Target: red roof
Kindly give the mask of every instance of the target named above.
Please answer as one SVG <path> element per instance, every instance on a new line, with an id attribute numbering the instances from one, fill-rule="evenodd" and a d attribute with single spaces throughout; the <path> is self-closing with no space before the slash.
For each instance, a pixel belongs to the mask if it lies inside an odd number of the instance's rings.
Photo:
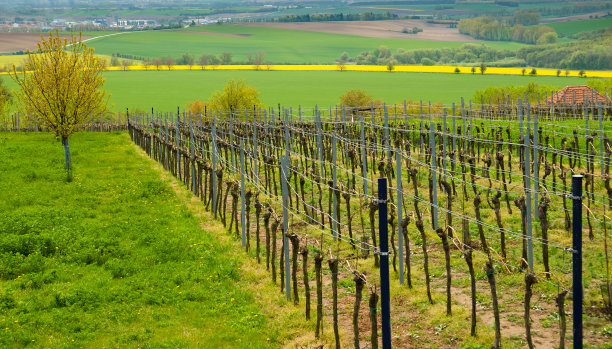
<path id="1" fill-rule="evenodd" d="M 580 105 L 586 103 L 595 103 L 599 102 L 606 103 L 610 103 L 610 99 L 599 93 L 594 89 L 585 85 L 579 86 L 567 86 L 558 92 L 547 98 L 547 103 L 562 104 L 570 104 L 568 105 L 576 104 Z"/>

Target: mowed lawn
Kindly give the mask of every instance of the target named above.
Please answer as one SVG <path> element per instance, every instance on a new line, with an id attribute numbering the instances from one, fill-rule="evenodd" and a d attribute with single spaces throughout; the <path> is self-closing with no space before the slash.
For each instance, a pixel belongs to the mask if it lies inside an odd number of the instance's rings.
<path id="1" fill-rule="evenodd" d="M 221 90 L 229 79 L 242 79 L 259 91 L 262 102 L 268 106 L 275 106 L 279 103 L 286 107 L 327 107 L 340 103 L 339 97 L 349 89 L 361 89 L 366 91 L 376 99 L 380 99 L 390 104 L 402 103 L 404 99 L 408 100 L 452 103 L 459 102 L 461 97 L 470 100 L 476 91 L 484 89 L 489 86 L 514 85 L 526 85 L 531 82 L 560 87 L 585 84 L 587 80 L 576 77 L 514 76 L 499 75 L 424 73 L 324 71 L 131 71 L 126 72 L 106 72 L 105 88 L 111 95 L 112 110 L 123 110 L 127 107 L 148 111 L 152 108 L 158 111 L 175 112 L 177 107 L 183 108 L 187 103 L 197 99 L 208 100 L 215 90 Z M 7 84 L 13 88 L 13 83 Z"/>
<path id="2" fill-rule="evenodd" d="M 174 31 L 152 31 L 132 32 L 88 41 L 88 45 L 94 48 L 97 54 L 105 54 L 120 53 L 153 58 L 165 56 L 179 57 L 185 53 L 193 54 L 197 60 L 204 53 L 218 56 L 223 52 L 232 52 L 234 61 L 246 62 L 249 54 L 254 54 L 260 50 L 266 52 L 265 61 L 279 64 L 286 63 L 334 63 L 343 52 L 347 52 L 352 57 L 366 50 L 371 51 L 383 45 L 387 46 L 394 52 L 400 48 L 405 49 L 459 47 L 465 43 L 454 42 L 372 38 L 348 35 L 234 25 L 209 25 L 195 27 Z M 506 42 L 487 42 L 486 45 L 497 48 L 516 49 L 523 45 Z M 206 32 L 222 35 L 210 35 Z"/>
<path id="3" fill-rule="evenodd" d="M 144 347 L 159 348 L 196 347 L 219 348 L 259 348 L 278 347 L 278 323 L 272 326 L 250 293 L 241 286 L 240 274 L 241 257 L 199 226 L 198 221 L 152 168 L 151 162 L 138 155 L 127 133 L 80 133 L 71 139 L 75 181 L 65 182 L 62 147 L 50 133 L 0 133 L 0 307 L 0 348 L 29 346 L 60 348 Z"/>

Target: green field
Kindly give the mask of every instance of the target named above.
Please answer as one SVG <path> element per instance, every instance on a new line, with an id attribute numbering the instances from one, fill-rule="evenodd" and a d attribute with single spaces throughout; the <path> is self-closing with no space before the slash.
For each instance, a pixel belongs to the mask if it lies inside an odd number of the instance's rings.
<path id="1" fill-rule="evenodd" d="M 261 92 L 261 101 L 266 105 L 274 106 L 280 103 L 285 106 L 297 107 L 329 106 L 339 103 L 339 96 L 351 89 L 364 89 L 376 99 L 381 99 L 389 103 L 401 103 L 404 99 L 415 100 L 430 100 L 434 102 L 458 102 L 462 96 L 468 100 L 477 91 L 489 86 L 510 85 L 525 85 L 532 81 L 542 85 L 560 86 L 584 84 L 585 80 L 580 78 L 528 77 L 519 76 L 416 73 L 289 71 L 290 72 L 268 71 L 153 71 L 147 72 L 106 72 L 106 88 L 112 96 L 111 100 L 115 110 L 122 110 L 126 107 L 148 110 L 153 106 L 156 110 L 173 111 L 196 99 L 208 100 L 214 91 L 222 89 L 227 80 L 241 78 Z"/>
<path id="2" fill-rule="evenodd" d="M 559 36 L 567 36 L 589 31 L 606 28 L 612 26 L 612 17 L 607 17 L 605 18 L 574 21 L 562 22 L 546 24 L 547 26 L 552 27 L 556 31 Z"/>
<path id="3" fill-rule="evenodd" d="M 96 53 L 109 55 L 115 52 L 153 58 L 165 56 L 179 57 L 184 53 L 191 53 L 198 59 L 204 53 L 218 55 L 224 52 L 232 52 L 234 61 L 247 62 L 247 55 L 262 49 L 266 54 L 265 61 L 276 63 L 334 63 L 344 51 L 353 56 L 366 50 L 371 51 L 384 44 L 393 51 L 399 48 L 407 49 L 455 47 L 460 47 L 464 42 L 444 42 L 395 39 L 383 39 L 346 35 L 234 25 L 209 25 L 189 28 L 178 32 L 162 31 L 150 31 L 134 32 L 92 40 L 87 44 L 95 49 Z M 487 42 L 486 45 L 499 49 L 520 49 L 521 44 L 506 42 Z M 225 34 L 241 34 L 250 35 L 245 37 L 209 35 L 200 32 L 211 32 Z"/>
<path id="4" fill-rule="evenodd" d="M 0 348 L 14 348 L 30 346 L 50 348 L 113 347 L 181 348 L 186 347 L 278 348 L 287 331 L 277 315 L 273 321 L 265 313 L 271 309 L 256 302 L 239 268 L 247 256 L 234 251 L 240 247 L 216 239 L 221 230 L 204 231 L 199 221 L 147 160 L 138 155 L 127 133 L 118 133 L 78 133 L 71 140 L 75 176 L 73 182 L 66 183 L 61 144 L 50 133 L 0 133 L 0 250 Z"/>
<path id="5" fill-rule="evenodd" d="M 388 103 L 400 103 L 404 100 L 427 100 L 446 103 L 459 102 L 461 96 L 469 100 L 477 90 L 482 90 L 488 86 L 523 85 L 533 82 L 543 85 L 557 86 L 561 88 L 565 86 L 585 84 L 587 80 L 575 77 L 543 77 L 497 75 L 428 73 L 309 71 L 139 71 L 123 72 L 105 72 L 106 81 L 105 88 L 111 95 L 112 110 L 123 110 L 127 107 L 145 110 L 175 111 L 177 106 L 183 108 L 185 104 L 194 100 L 208 100 L 214 91 L 220 90 L 229 79 L 243 79 L 261 93 L 260 98 L 265 105 L 274 106 L 279 103 L 288 107 L 313 107 L 317 105 L 324 107 L 339 103 L 339 96 L 351 89 L 364 89 L 376 99 L 381 99 Z M 15 84 L 6 76 L 2 76 L 10 89 L 15 89 Z"/>

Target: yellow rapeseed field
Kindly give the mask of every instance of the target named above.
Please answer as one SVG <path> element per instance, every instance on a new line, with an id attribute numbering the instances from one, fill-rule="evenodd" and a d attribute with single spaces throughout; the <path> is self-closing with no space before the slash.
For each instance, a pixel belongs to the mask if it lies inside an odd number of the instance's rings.
<path id="1" fill-rule="evenodd" d="M 332 64 L 324 65 L 276 65 L 264 64 L 262 65 L 208 65 L 204 66 L 200 65 L 174 65 L 170 66 L 164 65 L 150 65 L 117 66 L 107 67 L 106 71 L 141 71 L 172 70 L 235 70 L 290 71 L 351 71 L 374 72 L 384 72 L 389 71 L 389 67 L 384 65 L 336 65 Z M 480 74 L 480 68 L 476 66 L 476 72 L 472 73 L 472 66 L 435 66 L 413 65 L 398 65 L 392 67 L 392 72 L 446 73 L 461 74 Z M 532 68 L 487 67 L 484 75 L 518 75 L 529 74 Z M 585 76 L 591 78 L 612 78 L 612 71 L 590 71 L 584 71 Z M 544 69 L 536 68 L 537 76 L 557 76 L 557 69 Z M 567 76 L 575 77 L 580 76 L 578 70 L 568 70 L 569 74 Z M 561 76 L 566 76 L 566 70 L 561 70 Z M 6 72 L 0 72 L 0 75 L 6 75 Z M 458 73 L 454 70 L 459 69 Z"/>

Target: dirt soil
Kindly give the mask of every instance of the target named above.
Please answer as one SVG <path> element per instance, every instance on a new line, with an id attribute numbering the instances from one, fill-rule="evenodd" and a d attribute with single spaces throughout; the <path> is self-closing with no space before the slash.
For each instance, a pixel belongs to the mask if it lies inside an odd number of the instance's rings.
<path id="1" fill-rule="evenodd" d="M 328 22 L 307 22 L 285 23 L 249 23 L 245 25 L 275 28 L 332 33 L 361 36 L 377 38 L 386 38 L 409 39 L 431 41 L 478 41 L 467 35 L 460 34 L 456 28 L 450 28 L 445 24 L 432 24 L 422 20 L 390 20 L 388 21 L 350 21 Z M 411 30 L 414 26 L 424 30 L 417 34 L 413 34 L 401 33 L 404 28 Z"/>
<path id="2" fill-rule="evenodd" d="M 32 50 L 37 48 L 37 43 L 41 41 L 41 35 L 46 35 L 39 33 L 0 33 L 0 52 L 5 53 L 10 53 L 22 50 L 28 49 Z M 82 39 L 88 39 L 88 36 L 83 36 Z"/>

